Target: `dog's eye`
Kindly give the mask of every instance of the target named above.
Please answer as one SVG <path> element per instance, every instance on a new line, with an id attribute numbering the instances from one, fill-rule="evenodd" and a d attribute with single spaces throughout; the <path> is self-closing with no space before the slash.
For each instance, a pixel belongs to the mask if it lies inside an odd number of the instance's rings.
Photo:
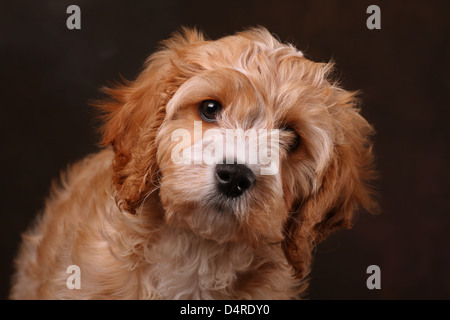
<path id="1" fill-rule="evenodd" d="M 218 102 L 214 100 L 204 100 L 206 101 L 202 101 L 199 107 L 199 112 L 202 119 L 208 122 L 215 122 L 219 113 L 221 112 L 222 108 L 221 104 Z"/>
<path id="2" fill-rule="evenodd" d="M 283 130 L 290 133 L 290 139 L 288 145 L 289 152 L 292 152 L 296 150 L 300 144 L 300 141 L 301 139 L 298 133 L 291 127 L 285 127 Z"/>

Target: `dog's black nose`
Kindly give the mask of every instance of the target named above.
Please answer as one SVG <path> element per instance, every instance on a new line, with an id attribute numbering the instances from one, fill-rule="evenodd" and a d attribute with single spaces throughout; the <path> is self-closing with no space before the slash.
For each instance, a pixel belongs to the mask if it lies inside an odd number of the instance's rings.
<path id="1" fill-rule="evenodd" d="M 229 197 L 237 197 L 241 196 L 244 192 L 252 187 L 255 182 L 256 178 L 254 174 L 250 168 L 243 164 L 217 164 L 215 169 L 217 184 L 218 182 L 218 188 L 220 192 Z"/>

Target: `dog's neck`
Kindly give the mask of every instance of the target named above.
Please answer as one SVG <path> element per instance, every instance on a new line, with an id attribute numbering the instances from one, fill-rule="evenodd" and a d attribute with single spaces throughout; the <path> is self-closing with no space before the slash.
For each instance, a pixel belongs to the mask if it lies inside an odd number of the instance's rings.
<path id="1" fill-rule="evenodd" d="M 280 243 L 263 243 L 256 245 L 239 241 L 221 243 L 202 237 L 190 229 L 167 224 L 164 220 L 164 212 L 160 206 L 158 196 L 148 197 L 147 205 L 153 214 L 133 215 L 128 216 L 133 222 L 128 225 L 133 227 L 129 229 L 130 235 L 125 239 L 141 239 L 135 240 L 132 251 L 137 253 L 135 259 L 123 258 L 134 261 L 131 267 L 139 269 L 137 278 L 129 279 L 136 282 L 139 288 L 137 293 L 139 298 L 169 299 L 289 299 L 296 295 L 298 288 L 298 282 L 292 276 L 292 270 L 285 259 Z"/>
<path id="2" fill-rule="evenodd" d="M 159 298 L 168 299 L 223 299 L 232 295 L 238 284 L 239 276 L 247 272 L 253 266 L 255 257 L 254 250 L 248 246 L 234 243 L 220 244 L 214 241 L 201 238 L 189 230 L 171 228 L 167 227 L 162 230 L 158 241 L 147 248 L 145 256 L 151 272 L 144 271 L 144 274 L 151 274 L 150 283 L 140 283 L 150 291 L 158 292 Z"/>

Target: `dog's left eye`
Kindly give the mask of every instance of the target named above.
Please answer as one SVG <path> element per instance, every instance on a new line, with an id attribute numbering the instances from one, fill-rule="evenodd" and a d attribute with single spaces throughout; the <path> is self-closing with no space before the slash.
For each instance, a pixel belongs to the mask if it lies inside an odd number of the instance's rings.
<path id="1" fill-rule="evenodd" d="M 202 101 L 199 107 L 199 112 L 202 119 L 208 122 L 215 122 L 219 113 L 221 112 L 222 108 L 221 104 L 218 102 L 214 100 L 204 100 L 206 101 Z"/>
<path id="2" fill-rule="evenodd" d="M 289 152 L 292 152 L 296 150 L 300 144 L 300 141 L 301 139 L 298 133 L 293 128 L 288 126 L 284 128 L 285 131 L 290 133 L 291 137 L 291 139 L 288 145 L 288 148 Z"/>

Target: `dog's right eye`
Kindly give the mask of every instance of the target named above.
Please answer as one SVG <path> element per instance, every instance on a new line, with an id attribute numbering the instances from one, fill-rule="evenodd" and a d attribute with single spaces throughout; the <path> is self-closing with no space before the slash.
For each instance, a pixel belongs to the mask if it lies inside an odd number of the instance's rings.
<path id="1" fill-rule="evenodd" d="M 199 111 L 201 118 L 207 122 L 215 122 L 217 119 L 218 114 L 221 112 L 222 108 L 221 104 L 218 102 L 214 100 L 204 100 L 206 101 L 202 101 L 199 107 Z"/>

